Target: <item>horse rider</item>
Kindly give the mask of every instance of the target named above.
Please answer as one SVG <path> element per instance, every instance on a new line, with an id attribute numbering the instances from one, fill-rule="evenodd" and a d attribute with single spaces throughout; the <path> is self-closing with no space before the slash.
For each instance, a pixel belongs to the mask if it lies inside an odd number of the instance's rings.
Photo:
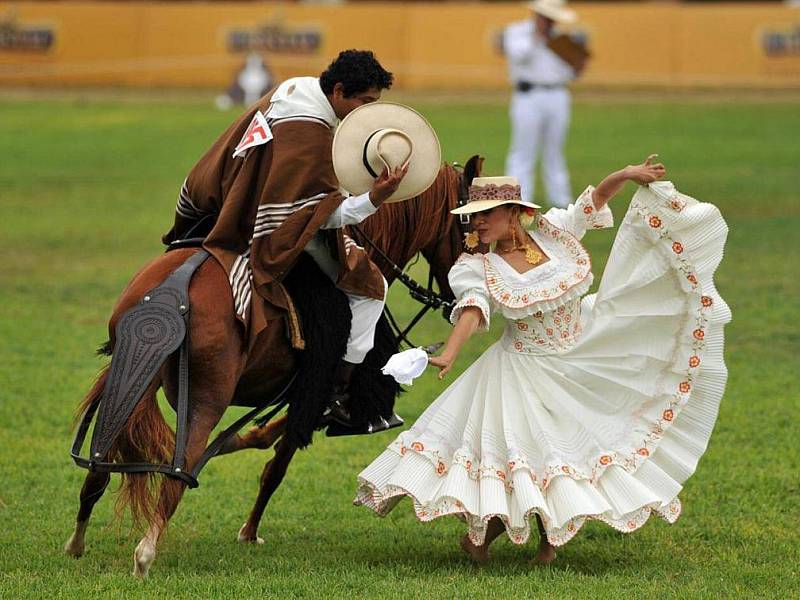
<path id="1" fill-rule="evenodd" d="M 293 348 L 302 350 L 304 343 L 291 300 L 279 283 L 305 251 L 348 297 L 352 315 L 352 325 L 346 351 L 338 371 L 336 389 L 346 390 L 354 367 L 362 362 L 374 343 L 375 328 L 384 307 L 387 285 L 379 269 L 357 245 L 343 234 L 342 227 L 359 223 L 372 214 L 397 191 L 408 170 L 407 164 L 386 166 L 370 180 L 371 188 L 354 196 L 342 192 L 333 167 L 332 148 L 335 127 L 354 109 L 380 100 L 382 91 L 391 87 L 393 79 L 370 51 L 350 50 L 341 52 L 319 77 L 297 77 L 286 80 L 254 104 L 219 137 L 189 173 L 180 191 L 173 228 L 162 238 L 165 244 L 190 236 L 192 228 L 205 218 L 215 221 L 203 245 L 222 266 L 229 277 L 237 317 L 244 326 L 250 348 L 271 319 L 287 316 Z M 330 416 L 346 429 L 352 423 L 341 402 L 333 403 Z"/>

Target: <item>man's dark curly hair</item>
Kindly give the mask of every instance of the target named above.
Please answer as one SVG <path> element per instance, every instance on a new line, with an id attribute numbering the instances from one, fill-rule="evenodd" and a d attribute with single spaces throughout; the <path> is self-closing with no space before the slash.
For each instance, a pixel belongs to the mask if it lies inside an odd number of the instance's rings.
<path id="1" fill-rule="evenodd" d="M 373 88 L 381 90 L 390 88 L 393 82 L 393 75 L 382 67 L 371 51 L 350 49 L 341 52 L 320 76 L 320 85 L 325 95 L 332 95 L 335 83 L 342 83 L 345 97 L 350 97 Z"/>

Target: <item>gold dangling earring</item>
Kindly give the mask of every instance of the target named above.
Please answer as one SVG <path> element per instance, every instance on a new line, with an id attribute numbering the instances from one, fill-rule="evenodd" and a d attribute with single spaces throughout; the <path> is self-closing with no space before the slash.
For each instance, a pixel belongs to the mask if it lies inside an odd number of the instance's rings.
<path id="1" fill-rule="evenodd" d="M 480 242 L 478 234 L 473 231 L 464 234 L 464 239 L 463 243 L 465 247 L 469 250 L 474 250 L 478 246 Z"/>
<path id="2" fill-rule="evenodd" d="M 512 244 L 511 251 L 518 249 L 518 241 L 516 235 L 516 230 L 513 224 L 511 224 L 510 227 L 512 240 Z"/>

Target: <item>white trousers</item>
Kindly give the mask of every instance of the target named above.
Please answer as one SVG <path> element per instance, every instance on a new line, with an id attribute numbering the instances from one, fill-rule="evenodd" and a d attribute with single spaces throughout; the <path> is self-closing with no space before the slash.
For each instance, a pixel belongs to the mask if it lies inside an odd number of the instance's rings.
<path id="1" fill-rule="evenodd" d="M 373 348 L 376 326 L 384 309 L 386 293 L 385 291 L 383 300 L 354 295 L 347 293 L 352 315 L 351 328 L 344 360 L 350 363 L 359 364 L 363 362 L 368 352 Z M 385 290 L 387 289 L 387 284 L 384 278 Z"/>
<path id="2" fill-rule="evenodd" d="M 376 327 L 384 308 L 388 285 L 384 278 L 384 300 L 379 300 L 346 292 L 352 315 L 351 328 L 344 360 L 350 363 L 359 364 L 363 362 L 368 352 L 373 348 Z M 317 236 L 306 247 L 305 251 L 312 256 L 323 271 L 335 283 L 337 279 L 338 266 L 327 249 Z"/>
<path id="3" fill-rule="evenodd" d="M 541 149 L 543 180 L 549 203 L 558 207 L 566 207 L 573 201 L 567 168 L 563 153 L 570 117 L 571 94 L 565 87 L 556 89 L 534 89 L 528 92 L 514 92 L 510 103 L 511 141 L 506 163 L 506 175 L 516 177 L 521 184 L 523 200 L 533 201 L 535 186 L 534 172 L 537 156 Z"/>

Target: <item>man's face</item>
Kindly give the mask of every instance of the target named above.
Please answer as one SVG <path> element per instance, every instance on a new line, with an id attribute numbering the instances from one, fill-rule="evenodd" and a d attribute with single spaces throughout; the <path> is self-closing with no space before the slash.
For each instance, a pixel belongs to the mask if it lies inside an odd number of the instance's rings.
<path id="1" fill-rule="evenodd" d="M 537 32 L 541 33 L 545 35 L 549 35 L 554 25 L 554 21 L 546 16 L 536 13 L 534 13 L 534 17 L 535 25 Z"/>
<path id="2" fill-rule="evenodd" d="M 342 83 L 336 83 L 330 98 L 331 104 L 337 117 L 342 120 L 353 110 L 365 104 L 377 101 L 381 96 L 381 90 L 376 88 L 371 88 L 363 92 L 355 94 L 349 97 L 344 96 L 344 89 Z"/>

